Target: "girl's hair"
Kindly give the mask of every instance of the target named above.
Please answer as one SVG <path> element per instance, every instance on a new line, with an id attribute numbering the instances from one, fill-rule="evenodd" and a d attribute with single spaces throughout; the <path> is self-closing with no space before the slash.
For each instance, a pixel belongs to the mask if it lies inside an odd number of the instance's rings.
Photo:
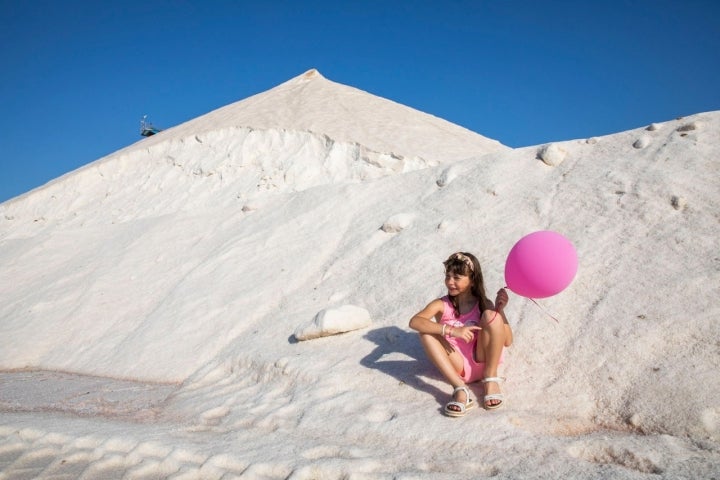
<path id="1" fill-rule="evenodd" d="M 484 281 L 479 261 L 475 256 L 467 252 L 458 252 L 451 255 L 444 263 L 446 274 L 456 274 L 470 276 L 471 286 L 471 292 L 478 300 L 478 307 L 481 314 L 485 310 L 488 299 L 486 295 Z M 460 315 L 458 301 L 456 297 L 450 296 L 451 302 L 457 315 Z"/>

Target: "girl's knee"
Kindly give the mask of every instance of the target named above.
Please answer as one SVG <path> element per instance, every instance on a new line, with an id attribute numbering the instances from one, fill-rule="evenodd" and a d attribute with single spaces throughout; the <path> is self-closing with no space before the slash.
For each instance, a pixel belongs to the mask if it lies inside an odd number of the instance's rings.
<path id="1" fill-rule="evenodd" d="M 483 311 L 481 319 L 481 327 L 484 329 L 490 328 L 491 329 L 496 329 L 499 327 L 503 326 L 503 321 L 502 317 L 498 311 L 488 309 Z"/>
<path id="2" fill-rule="evenodd" d="M 433 346 L 431 347 L 438 346 L 444 346 L 443 344 L 447 342 L 439 336 L 434 334 L 428 333 L 419 333 L 419 339 L 421 344 L 426 347 Z"/>
<path id="3" fill-rule="evenodd" d="M 425 343 L 431 341 L 436 341 L 437 339 L 435 335 L 427 333 L 418 333 L 418 337 L 421 343 Z"/>

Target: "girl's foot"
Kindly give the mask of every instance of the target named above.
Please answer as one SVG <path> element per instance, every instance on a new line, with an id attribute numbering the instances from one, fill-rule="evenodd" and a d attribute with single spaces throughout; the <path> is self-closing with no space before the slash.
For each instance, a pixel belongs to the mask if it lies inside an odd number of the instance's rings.
<path id="1" fill-rule="evenodd" d="M 485 395 L 483 401 L 486 409 L 496 409 L 502 405 L 504 398 L 503 394 L 501 393 L 499 383 L 505 379 L 502 377 L 487 377 L 481 381 L 485 386 Z"/>
<path id="2" fill-rule="evenodd" d="M 470 396 L 468 388 L 465 386 L 455 387 L 453 394 L 453 400 L 446 405 L 444 411 L 446 415 L 453 417 L 460 417 L 465 415 L 467 411 L 475 407 L 476 404 Z"/>

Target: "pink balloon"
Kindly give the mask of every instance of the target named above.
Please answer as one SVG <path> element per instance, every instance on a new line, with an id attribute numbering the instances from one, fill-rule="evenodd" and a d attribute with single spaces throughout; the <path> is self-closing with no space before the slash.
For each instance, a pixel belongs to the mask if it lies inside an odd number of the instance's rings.
<path id="1" fill-rule="evenodd" d="M 548 231 L 539 231 L 527 235 L 519 240 L 512 248 L 506 261 L 505 270 L 505 277 L 506 285 L 516 294 L 530 298 L 543 298 L 552 296 L 564 290 L 572 281 L 577 271 L 578 261 L 575 249 L 569 240 L 556 232 Z"/>

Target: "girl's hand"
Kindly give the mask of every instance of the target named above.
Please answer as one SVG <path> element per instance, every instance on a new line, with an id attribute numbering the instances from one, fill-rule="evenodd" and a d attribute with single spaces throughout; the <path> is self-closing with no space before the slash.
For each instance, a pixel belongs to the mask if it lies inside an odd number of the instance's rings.
<path id="1" fill-rule="evenodd" d="M 501 288 L 497 293 L 495 304 L 495 309 L 498 311 L 502 311 L 509 301 L 509 297 L 505 289 Z"/>
<path id="2" fill-rule="evenodd" d="M 470 343 L 474 338 L 475 332 L 483 330 L 477 326 L 465 326 L 463 327 L 455 327 L 451 330 L 450 335 L 451 337 L 458 338 L 463 340 L 467 343 Z"/>

